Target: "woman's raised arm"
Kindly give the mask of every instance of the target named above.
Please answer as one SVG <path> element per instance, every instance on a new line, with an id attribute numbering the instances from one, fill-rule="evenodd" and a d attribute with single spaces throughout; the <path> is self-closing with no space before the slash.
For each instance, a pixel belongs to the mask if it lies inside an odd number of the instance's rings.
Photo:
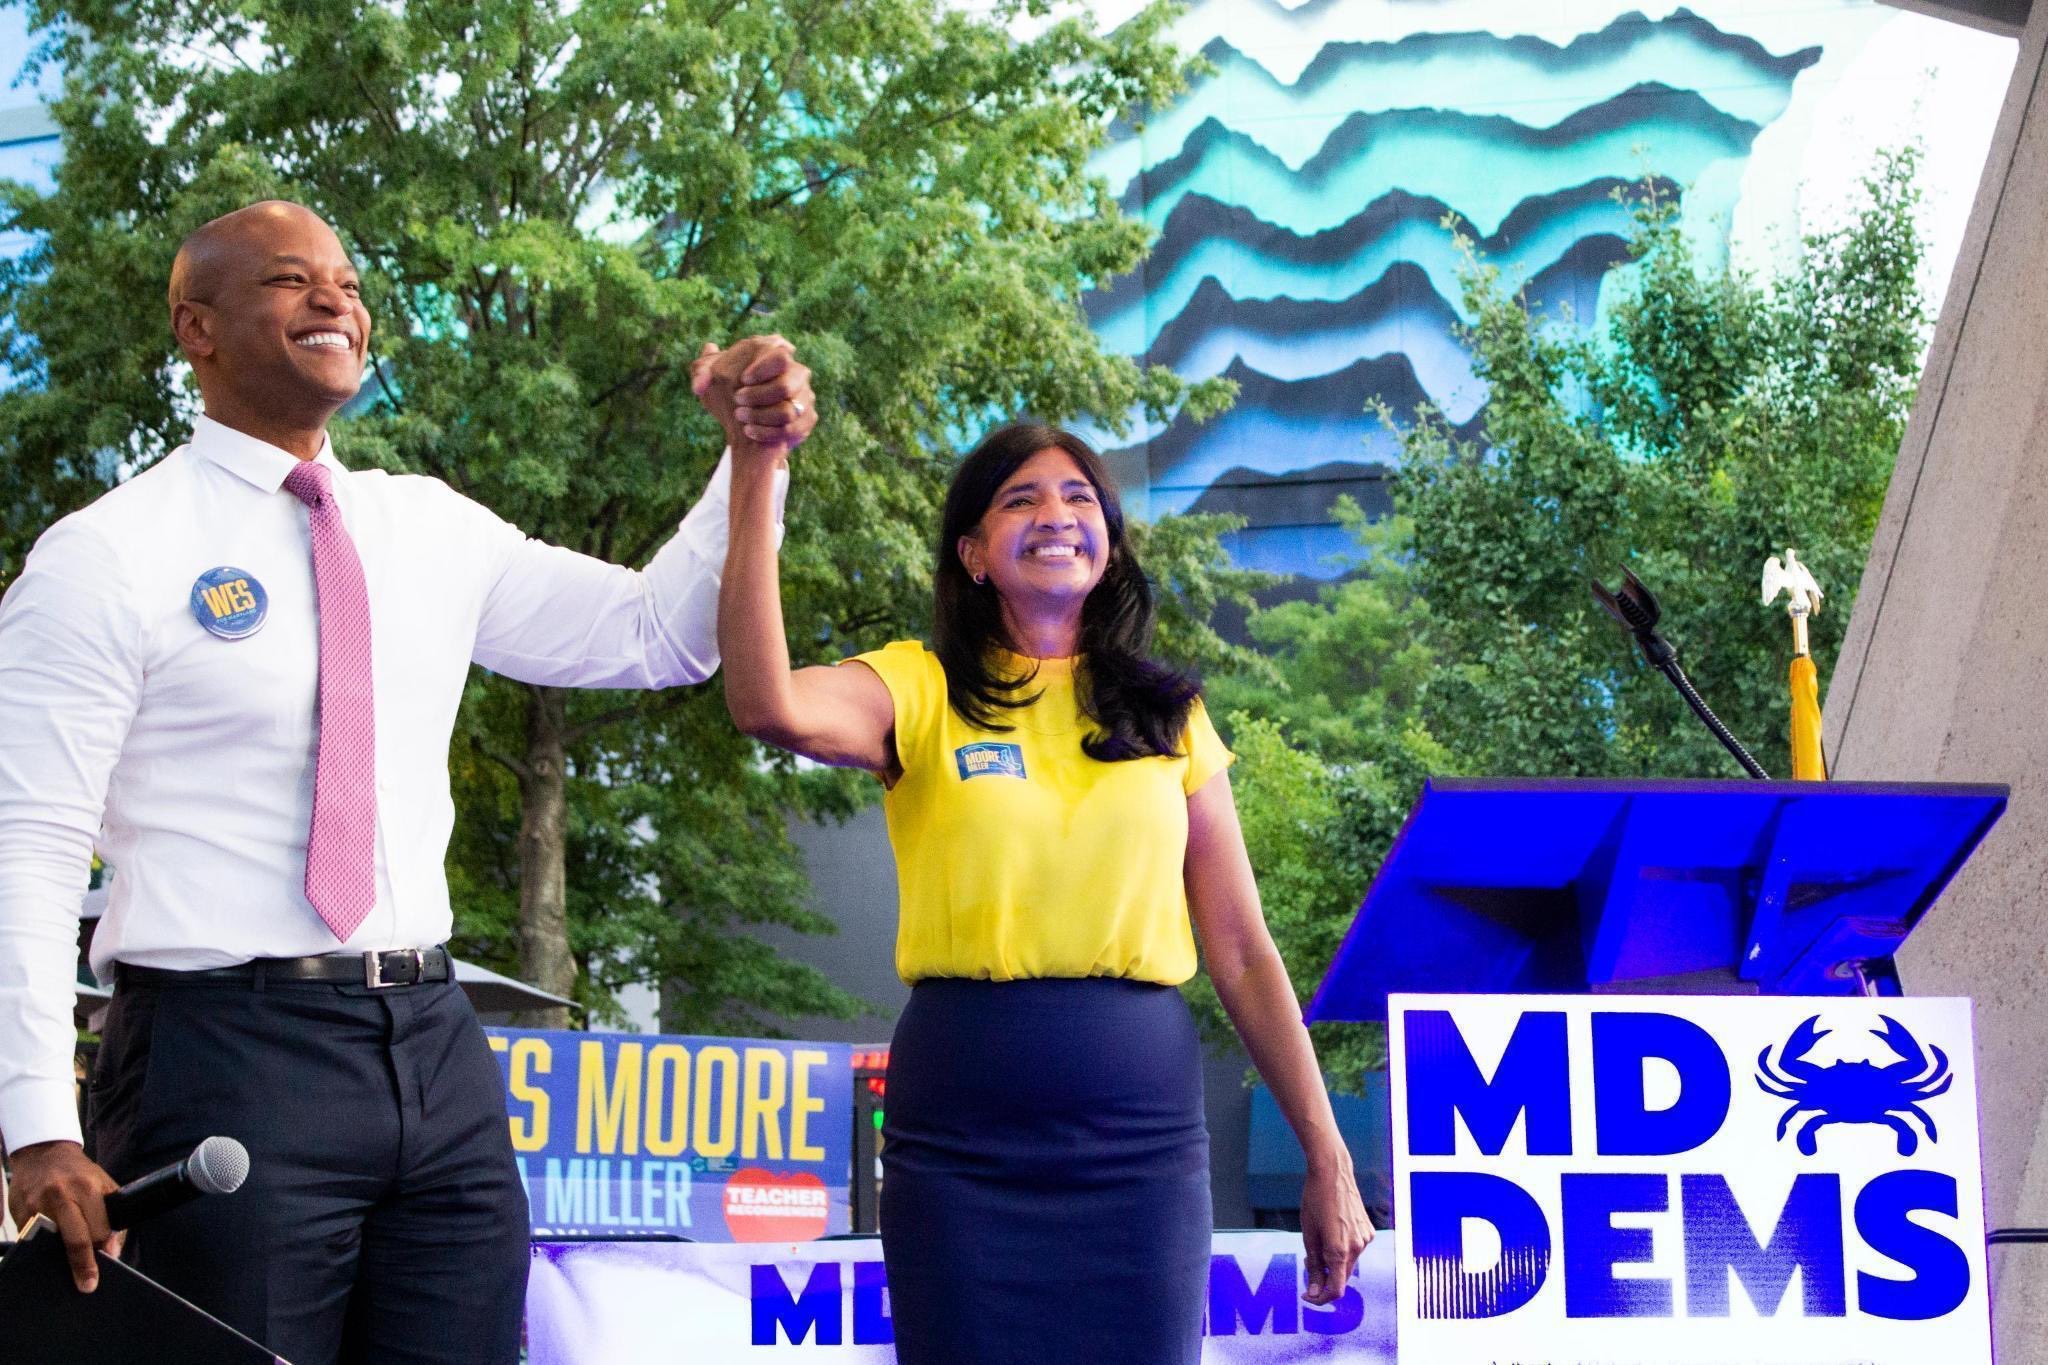
<path id="1" fill-rule="evenodd" d="M 719 602 L 718 629 L 726 704 L 738 729 L 751 736 L 825 764 L 865 768 L 888 777 L 894 775 L 894 705 L 879 675 L 863 664 L 791 669 L 780 602 L 773 497 L 777 463 L 774 450 L 742 449 L 736 442 L 730 503 L 731 531 Z"/>
<path id="2" fill-rule="evenodd" d="M 726 353 L 709 344 L 692 366 L 693 390 L 726 431 L 732 451 L 729 542 L 719 596 L 717 630 L 728 710 L 742 732 L 825 764 L 866 768 L 889 778 L 895 776 L 893 699 L 878 674 L 864 665 L 791 669 L 779 594 L 774 483 L 785 455 L 815 424 L 808 370 L 797 362 L 790 344 L 779 337 L 748 338 Z"/>

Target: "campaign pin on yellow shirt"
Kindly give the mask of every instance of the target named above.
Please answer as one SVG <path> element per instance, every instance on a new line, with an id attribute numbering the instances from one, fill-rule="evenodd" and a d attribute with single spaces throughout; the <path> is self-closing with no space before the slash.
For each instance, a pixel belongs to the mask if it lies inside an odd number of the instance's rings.
<path id="1" fill-rule="evenodd" d="M 197 622 L 212 635 L 227 640 L 242 640 L 258 631 L 267 617 L 267 594 L 255 576 L 233 566 L 219 566 L 202 573 L 195 582 L 190 595 L 190 608 Z"/>

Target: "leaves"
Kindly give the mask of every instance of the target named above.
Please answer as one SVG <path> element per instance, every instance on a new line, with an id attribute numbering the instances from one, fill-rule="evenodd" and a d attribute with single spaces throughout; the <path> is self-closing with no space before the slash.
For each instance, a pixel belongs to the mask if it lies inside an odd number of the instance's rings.
<path id="1" fill-rule="evenodd" d="M 1639 205 L 1632 276 L 1598 336 L 1585 338 L 1536 313 L 1482 260 L 1468 263 L 1465 302 L 1476 369 L 1491 386 L 1482 439 L 1468 446 L 1428 411 L 1407 431 L 1393 519 L 1359 533 L 1362 574 L 1251 616 L 1249 630 L 1275 663 L 1278 679 L 1224 678 L 1211 693 L 1240 757 L 1236 788 L 1270 923 L 1304 998 L 1314 988 L 1427 774 L 1740 777 L 1739 769 L 1590 598 L 1587 579 L 1615 582 L 1626 564 L 1661 597 L 1666 630 L 1703 695 L 1768 767 L 1788 771 L 1790 635 L 1783 609 L 1756 601 L 1763 558 L 1794 545 L 1831 596 L 1812 626 L 1813 654 L 1824 677 L 1839 650 L 1919 370 L 1927 320 L 1917 292 L 1916 152 L 1887 155 L 1866 181 L 1864 203 L 1848 222 L 1808 238 L 1800 265 L 1770 284 L 1697 266 L 1671 204 L 1647 193 Z M 1325 1067 L 1341 1083 L 1378 1057 L 1378 1029 L 1335 1025 L 1317 1032 Z"/>
<path id="2" fill-rule="evenodd" d="M 39 529 L 181 442 L 198 400 L 163 319 L 162 291 L 178 241 L 202 221 L 266 195 L 294 198 L 326 216 L 358 259 L 373 320 L 372 374 L 333 436 L 345 462 L 440 478 L 538 537 L 629 565 L 647 561 L 706 482 L 721 442 L 688 390 L 687 363 L 702 342 L 773 329 L 791 338 L 815 373 L 822 424 L 795 461 L 783 568 L 788 622 L 798 663 L 837 658 L 923 628 L 938 497 L 963 434 L 1024 411 L 1055 422 L 1088 414 L 1110 425 L 1228 399 L 1101 350 L 1076 304 L 1090 281 L 1134 268 L 1147 237 L 1084 166 L 1115 116 L 1173 95 L 1187 68 L 1154 8 L 1106 35 L 1077 16 L 1024 25 L 1044 7 L 1021 0 L 964 10 L 932 0 L 430 0 L 367 7 L 356 0 L 38 0 L 68 81 L 52 112 L 66 139 L 54 195 L 6 189 L 4 221 L 35 244 L 0 272 L 0 356 L 18 382 L 0 398 L 0 588 Z M 757 923 L 816 930 L 786 820 L 843 813 L 871 793 L 845 774 L 809 774 L 733 735 L 715 691 L 662 695 L 582 694 L 549 700 L 566 732 L 568 930 L 583 1002 L 604 1019 L 627 980 L 663 982 L 667 1018 L 686 1027 L 760 1029 L 769 1014 L 847 1013 L 858 1003 L 745 937 Z M 464 951 L 515 971 L 523 897 L 517 839 L 533 714 L 528 688 L 479 673 L 466 694 L 449 757 L 460 819 L 448 863 Z M 1192 616 L 1174 630 L 1191 657 L 1218 648 Z"/>

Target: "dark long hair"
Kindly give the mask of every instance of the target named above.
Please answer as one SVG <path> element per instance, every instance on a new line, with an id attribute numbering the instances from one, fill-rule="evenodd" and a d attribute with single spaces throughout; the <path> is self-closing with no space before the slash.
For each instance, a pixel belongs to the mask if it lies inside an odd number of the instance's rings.
<path id="1" fill-rule="evenodd" d="M 1076 681 L 1081 708 L 1098 729 L 1083 742 L 1084 753 L 1104 762 L 1178 753 L 1191 705 L 1201 690 L 1196 680 L 1148 657 L 1155 615 L 1150 586 L 1125 538 L 1125 522 L 1115 485 L 1098 455 L 1080 437 L 1048 425 L 1019 422 L 992 432 L 958 467 L 945 501 L 934 572 L 934 649 L 945 671 L 950 705 L 965 720 L 979 728 L 1007 732 L 1001 712 L 1029 705 L 1038 694 L 1026 691 L 1032 680 L 1002 677 L 991 667 L 991 649 L 1008 646 L 995 587 L 972 581 L 956 550 L 960 538 L 973 533 L 1006 481 L 1037 452 L 1056 447 L 1072 456 L 1096 491 L 1109 534 L 1106 572 L 1083 604 Z"/>

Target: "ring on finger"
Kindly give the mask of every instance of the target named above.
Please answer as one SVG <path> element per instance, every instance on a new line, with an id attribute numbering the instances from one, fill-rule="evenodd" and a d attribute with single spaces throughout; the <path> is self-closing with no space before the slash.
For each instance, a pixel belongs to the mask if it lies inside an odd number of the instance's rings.
<path id="1" fill-rule="evenodd" d="M 794 415 L 800 417 L 806 411 L 805 404 L 800 400 L 792 400 Z"/>

